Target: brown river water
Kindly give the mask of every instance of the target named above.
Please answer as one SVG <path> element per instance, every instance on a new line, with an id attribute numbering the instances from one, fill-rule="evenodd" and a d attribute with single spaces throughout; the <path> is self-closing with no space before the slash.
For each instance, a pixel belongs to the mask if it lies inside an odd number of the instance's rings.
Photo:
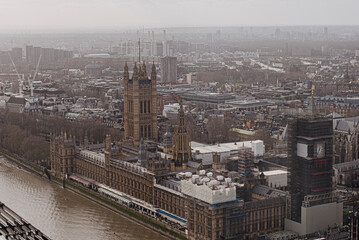
<path id="1" fill-rule="evenodd" d="M 0 156 L 0 202 L 2 202 L 53 240 L 68 240 L 72 239 L 76 240 L 89 239 L 93 240 L 118 239 L 139 239 L 143 240 L 148 239 L 166 239 L 165 237 L 125 218 L 86 199 L 46 180 L 27 172 Z"/>

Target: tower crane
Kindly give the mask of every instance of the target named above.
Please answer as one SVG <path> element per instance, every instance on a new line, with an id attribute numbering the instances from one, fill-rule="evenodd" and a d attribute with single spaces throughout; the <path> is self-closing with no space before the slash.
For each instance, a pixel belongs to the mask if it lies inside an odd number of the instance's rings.
<path id="1" fill-rule="evenodd" d="M 17 74 L 19 83 L 19 94 L 22 95 L 23 93 L 23 79 L 21 78 L 19 73 L 18 72 L 14 62 L 12 58 L 10 53 L 8 53 L 9 56 L 13 66 Z"/>
<path id="2" fill-rule="evenodd" d="M 33 78 L 30 82 L 29 84 L 30 86 L 30 95 L 32 98 L 33 94 L 33 89 L 34 91 L 33 83 L 37 74 L 41 59 L 42 55 L 40 54 L 36 68 Z"/>

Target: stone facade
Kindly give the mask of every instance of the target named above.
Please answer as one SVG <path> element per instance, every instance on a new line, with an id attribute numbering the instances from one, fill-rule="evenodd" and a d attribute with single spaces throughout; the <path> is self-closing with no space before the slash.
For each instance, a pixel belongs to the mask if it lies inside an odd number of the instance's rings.
<path id="1" fill-rule="evenodd" d="M 50 150 L 52 173 L 62 178 L 69 174 L 78 174 L 102 184 L 105 184 L 128 195 L 152 205 L 155 208 L 162 209 L 181 218 L 186 219 L 189 239 L 254 239 L 263 234 L 283 229 L 283 220 L 285 216 L 285 200 L 281 197 L 272 198 L 266 197 L 262 199 L 248 202 L 238 200 L 214 204 L 209 203 L 186 194 L 180 188 L 175 186 L 176 172 L 170 172 L 169 160 L 156 153 L 147 153 L 147 167 L 123 160 L 129 155 L 124 152 L 115 152 L 109 135 L 105 141 L 105 148 L 90 151 L 91 146 L 75 146 L 75 139 L 64 133 L 59 136 L 51 135 Z"/>
<path id="2" fill-rule="evenodd" d="M 352 118 L 341 118 L 333 119 L 334 125 L 334 140 L 335 154 L 336 152 L 335 159 L 335 163 L 339 163 L 348 162 L 359 159 L 359 117 L 354 117 Z"/>
<path id="3" fill-rule="evenodd" d="M 335 133 L 335 145 L 336 157 L 335 162 L 338 163 L 348 162 L 359 159 L 358 158 L 358 151 L 359 137 L 358 132 L 339 132 L 339 131 Z"/>
<path id="4" fill-rule="evenodd" d="M 62 177 L 66 174 L 71 173 L 75 171 L 74 167 L 75 165 L 75 146 L 74 141 L 71 136 L 69 138 L 66 133 L 61 133 L 61 135 L 57 137 L 51 134 L 50 154 L 51 168 L 53 172 L 57 173 L 57 176 Z"/>
<path id="5" fill-rule="evenodd" d="M 124 70 L 124 110 L 125 132 L 125 138 L 131 141 L 134 146 L 138 146 L 141 139 L 156 140 L 158 139 L 157 119 L 157 100 L 156 77 L 156 66 L 153 64 L 150 78 L 148 78 L 145 63 L 141 67 L 141 63 L 137 69 L 136 63 L 133 69 L 133 74 L 131 80 L 129 77 L 128 67 L 126 63 Z"/>
<path id="6" fill-rule="evenodd" d="M 191 154 L 190 137 L 187 128 L 185 120 L 185 116 L 183 108 L 183 105 L 181 104 L 179 112 L 177 118 L 177 126 L 175 130 L 174 137 L 174 144 L 173 146 L 174 150 L 173 154 L 176 168 L 177 167 L 181 167 L 186 168 L 188 162 L 191 158 Z"/>

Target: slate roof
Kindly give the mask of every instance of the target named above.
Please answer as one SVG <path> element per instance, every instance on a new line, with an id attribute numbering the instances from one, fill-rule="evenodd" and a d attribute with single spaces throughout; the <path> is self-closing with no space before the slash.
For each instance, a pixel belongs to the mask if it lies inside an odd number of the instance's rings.
<path id="1" fill-rule="evenodd" d="M 350 122 L 354 122 L 358 123 L 359 121 L 359 116 L 355 117 L 346 118 L 343 120 Z"/>
<path id="2" fill-rule="evenodd" d="M 286 196 L 286 193 L 283 191 L 273 188 L 263 185 L 257 185 L 253 188 L 252 192 L 259 195 L 264 196 L 268 198 L 273 198 L 277 197 Z"/>
<path id="3" fill-rule="evenodd" d="M 45 235 L 29 223 L 23 219 L 17 214 L 0 202 L 0 239 L 34 239 L 49 240 L 50 238 Z"/>
<path id="4" fill-rule="evenodd" d="M 329 117 L 334 119 L 343 118 L 343 116 L 335 112 L 329 114 L 325 117 Z"/>
<path id="5" fill-rule="evenodd" d="M 335 129 L 335 130 L 340 131 L 348 132 L 350 129 L 350 131 L 353 130 L 353 124 L 350 124 L 350 122 L 344 121 L 339 121 L 337 124 L 337 125 Z"/>
<path id="6" fill-rule="evenodd" d="M 10 97 L 10 100 L 9 98 L 8 103 L 17 104 L 25 105 L 26 101 L 25 98 Z"/>
<path id="7" fill-rule="evenodd" d="M 340 131 L 348 132 L 349 131 L 354 131 L 355 127 L 359 122 L 359 116 L 356 117 L 346 118 L 337 122 L 337 125 L 335 126 L 335 130 Z"/>

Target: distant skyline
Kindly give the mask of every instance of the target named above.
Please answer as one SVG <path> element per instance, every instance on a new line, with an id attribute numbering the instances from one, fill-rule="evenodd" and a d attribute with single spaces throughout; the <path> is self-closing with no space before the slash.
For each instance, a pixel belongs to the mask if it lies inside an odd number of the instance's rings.
<path id="1" fill-rule="evenodd" d="M 198 27 L 255 26 L 336 25 L 359 25 L 359 19 L 357 15 L 359 4 L 359 0 L 175 0 L 43 0 L 0 0 L 1 7 L 0 24 L 0 31 L 47 30 L 99 29 L 103 28 L 112 29 L 135 28 L 186 27 Z"/>

